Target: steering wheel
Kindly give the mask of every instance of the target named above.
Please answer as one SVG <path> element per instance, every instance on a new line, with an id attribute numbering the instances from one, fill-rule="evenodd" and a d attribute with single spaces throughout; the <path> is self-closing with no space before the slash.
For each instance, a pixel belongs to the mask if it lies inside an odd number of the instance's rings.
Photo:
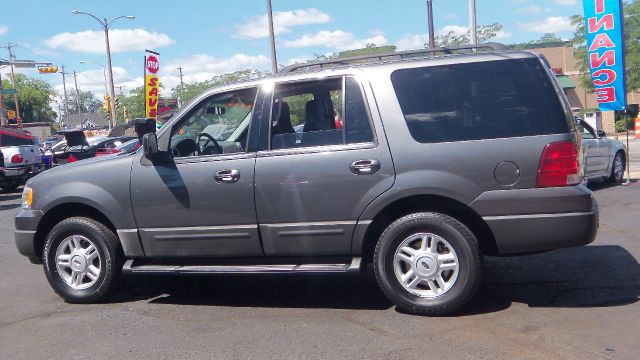
<path id="1" fill-rule="evenodd" d="M 215 154 L 220 154 L 224 153 L 222 148 L 216 140 L 216 139 L 209 134 L 203 132 L 198 135 L 197 140 L 197 151 L 198 155 L 212 155 L 210 154 L 203 154 L 204 151 L 209 143 L 213 143 L 213 147 L 214 147 L 216 151 Z M 204 138 L 202 137 L 206 138 L 206 140 L 202 146 L 200 146 L 201 138 Z"/>

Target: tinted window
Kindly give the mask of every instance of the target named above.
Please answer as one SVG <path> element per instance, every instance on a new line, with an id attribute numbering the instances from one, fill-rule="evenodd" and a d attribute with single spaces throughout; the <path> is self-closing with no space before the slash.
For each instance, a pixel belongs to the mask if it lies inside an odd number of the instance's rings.
<path id="1" fill-rule="evenodd" d="M 510 60 L 448 65 L 398 70 L 391 74 L 391 79 L 399 102 L 411 135 L 416 141 L 427 143 L 497 138 L 550 134 L 569 131 L 561 105 L 553 92 L 553 86 L 536 59 Z"/>
<path id="2" fill-rule="evenodd" d="M 1 146 L 14 146 L 29 145 L 33 145 L 33 140 L 25 138 L 13 136 L 6 134 L 1 134 L 0 137 Z"/>

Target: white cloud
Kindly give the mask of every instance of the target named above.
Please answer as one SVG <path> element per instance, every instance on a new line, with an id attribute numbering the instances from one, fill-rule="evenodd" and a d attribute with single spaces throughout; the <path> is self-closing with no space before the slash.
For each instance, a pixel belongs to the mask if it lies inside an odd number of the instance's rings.
<path id="1" fill-rule="evenodd" d="M 105 78 L 102 68 L 76 72 L 78 89 L 82 91 L 91 91 L 101 100 L 105 94 Z M 125 68 L 119 67 L 113 67 L 113 73 L 115 90 L 116 94 L 120 94 L 119 86 L 122 86 L 125 94 L 134 89 L 143 85 L 144 81 L 142 76 L 132 76 Z M 73 75 L 72 73 L 66 76 L 66 81 L 67 91 L 75 92 L 75 87 Z M 62 77 L 58 75 L 54 80 L 56 84 L 54 87 L 61 95 L 63 92 Z"/>
<path id="2" fill-rule="evenodd" d="M 573 31 L 575 26 L 571 25 L 571 20 L 567 17 L 562 17 L 559 16 L 555 17 L 547 17 L 545 20 L 522 23 L 518 24 L 518 29 L 530 32 L 545 33 L 554 33 L 566 31 Z"/>
<path id="3" fill-rule="evenodd" d="M 111 52 L 115 53 L 131 51 L 141 51 L 145 49 L 154 49 L 174 44 L 176 42 L 164 33 L 150 32 L 139 28 L 137 29 L 118 29 L 110 30 L 109 35 Z M 55 49 L 63 49 L 73 51 L 89 53 L 102 53 L 105 51 L 104 46 L 104 33 L 101 31 L 93 31 L 89 30 L 75 33 L 61 33 L 43 41 L 47 47 Z"/>
<path id="4" fill-rule="evenodd" d="M 547 7 L 543 7 L 536 5 L 532 5 L 530 6 L 524 7 L 517 10 L 516 11 L 517 13 L 522 14 L 538 14 L 551 12 L 554 10 L 551 8 Z"/>
<path id="5" fill-rule="evenodd" d="M 2 35 L 8 32 L 9 30 L 8 26 L 4 25 L 0 25 L 0 35 Z"/>
<path id="6" fill-rule="evenodd" d="M 314 24 L 321 24 L 331 22 L 331 17 L 327 14 L 315 8 L 310 8 L 306 9 L 301 9 L 286 11 L 273 12 L 274 33 L 279 34 L 290 32 L 292 27 Z M 234 36 L 244 38 L 261 38 L 268 37 L 268 21 L 267 14 L 250 18 L 246 23 L 240 24 L 235 24 L 236 32 Z"/>
<path id="7" fill-rule="evenodd" d="M 562 5 L 575 5 L 577 2 L 577 0 L 553 0 L 554 3 Z"/>
<path id="8" fill-rule="evenodd" d="M 268 69 L 271 63 L 270 58 L 264 55 L 251 56 L 244 54 L 236 54 L 227 58 L 219 58 L 206 54 L 198 54 L 180 59 L 174 59 L 164 65 L 161 65 L 160 75 L 160 81 L 165 87 L 165 92 L 176 87 L 180 80 L 177 68 L 181 66 L 183 68 L 184 82 L 187 83 L 201 82 L 211 79 L 213 76 L 240 70 L 251 69 Z"/>
<path id="9" fill-rule="evenodd" d="M 384 35 L 379 32 L 372 34 L 372 36 L 364 39 L 356 39 L 352 33 L 341 30 L 330 31 L 324 30 L 313 34 L 306 34 L 297 39 L 291 40 L 280 40 L 280 46 L 288 48 L 314 47 L 321 46 L 334 49 L 341 50 L 355 49 L 364 47 L 366 44 L 373 43 L 379 46 L 388 44 L 388 42 Z"/>
<path id="10" fill-rule="evenodd" d="M 447 34 L 451 32 L 458 36 L 466 34 L 468 31 L 468 27 L 464 26 L 454 25 L 447 25 L 437 31 L 438 36 L 439 35 L 443 35 Z"/>
<path id="11" fill-rule="evenodd" d="M 428 42 L 428 38 L 427 34 L 407 34 L 396 41 L 397 50 L 409 50 L 420 49 L 424 48 L 424 44 Z"/>

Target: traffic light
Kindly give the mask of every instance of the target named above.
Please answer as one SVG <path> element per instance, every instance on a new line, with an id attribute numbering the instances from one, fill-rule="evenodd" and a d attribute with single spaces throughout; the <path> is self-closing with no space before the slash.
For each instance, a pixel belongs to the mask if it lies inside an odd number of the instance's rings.
<path id="1" fill-rule="evenodd" d="M 109 113 L 110 115 L 111 108 L 110 97 L 109 95 L 105 95 L 104 98 L 104 107 L 108 114 Z"/>
<path id="2" fill-rule="evenodd" d="M 129 114 L 128 109 L 126 105 L 124 105 L 123 108 L 123 114 L 126 120 L 127 119 L 128 119 Z"/>
<path id="3" fill-rule="evenodd" d="M 58 71 L 58 67 L 56 66 L 41 66 L 43 67 L 38 67 L 38 72 L 41 74 L 53 73 L 57 73 Z"/>
<path id="4" fill-rule="evenodd" d="M 114 101 L 114 105 L 115 109 L 118 109 L 119 107 L 119 99 L 117 96 L 116 99 Z"/>
<path id="5" fill-rule="evenodd" d="M 106 116 L 107 114 L 107 119 L 110 120 L 111 120 L 111 112 L 109 111 L 107 111 Z"/>

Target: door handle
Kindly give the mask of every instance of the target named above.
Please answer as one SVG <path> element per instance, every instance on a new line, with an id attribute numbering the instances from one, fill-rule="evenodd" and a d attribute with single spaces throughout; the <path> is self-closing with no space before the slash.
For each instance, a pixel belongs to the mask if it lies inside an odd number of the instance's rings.
<path id="1" fill-rule="evenodd" d="M 239 170 L 233 169 L 227 169 L 223 170 L 220 170 L 216 172 L 214 176 L 214 180 L 218 183 L 233 183 L 237 182 L 240 178 L 240 174 Z"/>
<path id="2" fill-rule="evenodd" d="M 381 166 L 379 160 L 374 159 L 370 160 L 361 160 L 355 161 L 350 165 L 350 169 L 352 173 L 359 175 L 372 174 L 376 173 L 380 170 Z"/>

